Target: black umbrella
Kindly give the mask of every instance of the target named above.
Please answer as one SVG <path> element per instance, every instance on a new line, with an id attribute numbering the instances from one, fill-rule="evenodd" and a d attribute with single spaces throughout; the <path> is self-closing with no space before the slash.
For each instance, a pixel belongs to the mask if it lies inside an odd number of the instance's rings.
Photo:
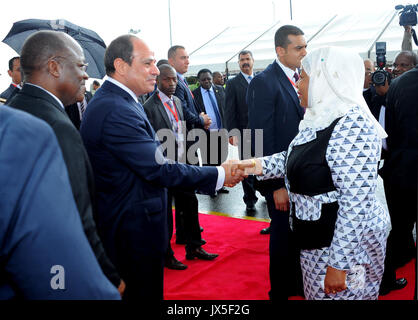
<path id="1" fill-rule="evenodd" d="M 105 74 L 104 59 L 104 55 L 106 47 L 105 43 L 97 33 L 93 31 L 76 25 L 64 19 L 51 20 L 27 19 L 13 23 L 12 29 L 11 29 L 3 41 L 21 55 L 21 50 L 24 42 L 29 35 L 41 30 L 51 30 L 65 32 L 76 40 L 83 49 L 88 64 L 87 72 L 90 77 L 102 79 Z"/>

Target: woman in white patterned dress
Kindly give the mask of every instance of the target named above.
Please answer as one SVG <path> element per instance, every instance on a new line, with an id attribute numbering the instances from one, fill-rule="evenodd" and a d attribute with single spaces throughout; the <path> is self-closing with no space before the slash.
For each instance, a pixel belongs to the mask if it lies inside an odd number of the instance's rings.
<path id="1" fill-rule="evenodd" d="M 377 173 L 381 147 L 381 139 L 386 137 L 386 133 L 371 114 L 362 96 L 362 88 L 364 80 L 364 63 L 358 54 L 344 48 L 328 47 L 312 51 L 302 62 L 302 71 L 298 86 L 301 105 L 306 108 L 305 115 L 299 126 L 299 132 L 285 152 L 262 158 L 240 161 L 240 169 L 247 168 L 247 173 L 259 175 L 258 179 L 270 179 L 284 176 L 291 204 L 291 225 L 299 241 L 305 298 L 319 300 L 325 299 L 364 300 L 377 299 L 383 273 L 386 243 L 390 225 L 389 215 L 376 199 Z"/>

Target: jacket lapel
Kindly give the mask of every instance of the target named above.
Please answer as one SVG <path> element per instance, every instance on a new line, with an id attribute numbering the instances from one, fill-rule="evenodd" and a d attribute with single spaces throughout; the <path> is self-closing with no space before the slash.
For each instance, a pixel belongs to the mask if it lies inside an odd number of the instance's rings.
<path id="1" fill-rule="evenodd" d="M 272 67 L 276 74 L 281 85 L 289 95 L 293 101 L 294 106 L 296 109 L 301 119 L 303 118 L 303 110 L 300 106 L 299 98 L 298 97 L 293 87 L 293 86 L 286 75 L 282 69 L 275 60 L 272 65 Z"/>
<path id="2" fill-rule="evenodd" d="M 38 99 L 46 100 L 47 102 L 51 104 L 57 109 L 68 117 L 64 109 L 55 98 L 45 91 L 35 86 L 29 84 L 25 84 L 22 88 L 20 92 Z"/>
<path id="3" fill-rule="evenodd" d="M 171 121 L 170 120 L 165 109 L 166 108 L 163 104 L 161 100 L 158 96 L 159 95 L 155 95 L 154 98 L 154 103 L 156 106 L 161 116 L 167 127 L 171 129 L 172 127 Z"/>

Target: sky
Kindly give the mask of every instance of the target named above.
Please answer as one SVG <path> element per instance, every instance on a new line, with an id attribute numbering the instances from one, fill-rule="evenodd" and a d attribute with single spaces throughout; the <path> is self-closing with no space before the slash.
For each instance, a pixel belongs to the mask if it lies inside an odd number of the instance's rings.
<path id="1" fill-rule="evenodd" d="M 187 51 L 191 52 L 228 27 L 252 24 L 273 24 L 274 21 L 290 19 L 290 0 L 152 0 L 73 0 L 69 1 L 49 0 L 20 0 L 18 1 L 1 1 L 0 8 L 2 15 L 0 22 L 0 40 L 4 39 L 14 22 L 25 19 L 66 19 L 73 23 L 95 31 L 100 35 L 107 45 L 117 36 L 128 33 L 131 29 L 138 30 L 137 36 L 143 39 L 154 52 L 157 60 L 166 58 L 167 51 L 170 46 L 170 30 L 168 5 L 170 2 L 172 45 L 179 44 L 185 46 Z M 338 13 L 342 14 L 380 8 L 393 9 L 395 5 L 411 3 L 400 0 L 291 0 L 293 19 L 317 19 L 321 17 L 329 17 Z M 9 59 L 17 54 L 1 41 L 0 46 L 0 91 L 4 90 L 10 82 L 10 78 L 7 73 Z"/>

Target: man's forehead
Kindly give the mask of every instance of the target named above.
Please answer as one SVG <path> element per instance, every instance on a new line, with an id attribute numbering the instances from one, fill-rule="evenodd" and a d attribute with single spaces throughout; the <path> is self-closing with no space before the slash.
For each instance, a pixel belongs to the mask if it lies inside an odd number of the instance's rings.
<path id="1" fill-rule="evenodd" d="M 288 38 L 290 42 L 293 46 L 307 46 L 307 44 L 304 36 L 302 35 L 289 35 Z"/>
<path id="2" fill-rule="evenodd" d="M 240 60 L 244 59 L 248 59 L 248 58 L 252 59 L 252 56 L 248 53 L 246 54 L 241 54 L 239 58 Z"/>

